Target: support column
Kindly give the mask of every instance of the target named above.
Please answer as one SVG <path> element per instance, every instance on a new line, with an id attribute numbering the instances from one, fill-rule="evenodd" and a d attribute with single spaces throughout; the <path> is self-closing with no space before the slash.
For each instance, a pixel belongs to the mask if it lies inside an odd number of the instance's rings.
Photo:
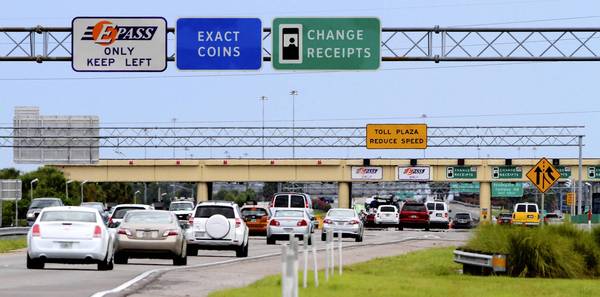
<path id="1" fill-rule="evenodd" d="M 338 182 L 338 207 L 343 208 L 350 208 L 350 183 L 348 182 Z"/>
<path id="2" fill-rule="evenodd" d="M 211 187 L 211 183 L 205 182 L 199 182 L 197 183 L 196 196 L 196 201 L 197 203 L 207 201 L 210 199 L 211 194 L 209 191 Z"/>
<path id="3" fill-rule="evenodd" d="M 491 202 L 491 182 L 480 182 L 480 193 L 479 197 L 480 201 L 480 222 L 491 222 L 492 215 Z"/>

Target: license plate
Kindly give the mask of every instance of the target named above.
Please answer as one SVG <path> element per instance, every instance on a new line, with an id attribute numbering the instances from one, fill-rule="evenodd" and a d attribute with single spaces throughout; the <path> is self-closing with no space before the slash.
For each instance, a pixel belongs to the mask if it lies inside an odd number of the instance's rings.
<path id="1" fill-rule="evenodd" d="M 71 249 L 73 245 L 73 242 L 60 242 L 59 245 L 61 249 Z"/>
<path id="2" fill-rule="evenodd" d="M 284 231 L 288 232 L 292 232 L 293 230 L 293 228 L 284 228 Z"/>
<path id="3" fill-rule="evenodd" d="M 418 217 L 415 215 L 411 215 L 411 219 L 412 217 L 413 219 Z"/>
<path id="4" fill-rule="evenodd" d="M 437 215 L 436 213 L 436 217 L 442 217 L 442 214 L 438 213 Z"/>
<path id="5" fill-rule="evenodd" d="M 254 219 L 251 219 L 250 222 L 256 222 L 258 220 Z"/>
<path id="6" fill-rule="evenodd" d="M 136 233 L 136 237 L 141 238 L 145 237 L 144 236 L 144 231 L 137 231 Z"/>
<path id="7" fill-rule="evenodd" d="M 535 217 L 532 215 L 528 215 L 527 218 L 532 219 Z"/>
<path id="8" fill-rule="evenodd" d="M 158 231 L 152 231 L 151 233 L 150 231 L 151 238 L 156 239 L 154 238 L 158 238 Z"/>
<path id="9" fill-rule="evenodd" d="M 200 232 L 195 232 L 195 237 L 200 238 L 205 237 L 205 232 L 202 232 L 198 231 Z"/>

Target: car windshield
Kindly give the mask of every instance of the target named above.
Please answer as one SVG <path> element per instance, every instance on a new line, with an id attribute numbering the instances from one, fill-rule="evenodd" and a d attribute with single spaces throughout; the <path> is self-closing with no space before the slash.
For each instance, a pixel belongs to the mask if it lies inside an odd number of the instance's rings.
<path id="1" fill-rule="evenodd" d="M 214 215 L 222 215 L 227 218 L 230 219 L 236 218 L 235 217 L 234 211 L 233 207 L 229 206 L 202 206 L 197 208 L 195 215 L 196 218 L 208 218 Z"/>
<path id="2" fill-rule="evenodd" d="M 39 200 L 33 200 L 30 206 L 30 208 L 42 208 L 54 206 L 61 206 L 61 204 L 60 200 L 50 199 L 43 199 Z"/>
<path id="3" fill-rule="evenodd" d="M 402 209 L 404 211 L 410 211 L 421 212 L 425 212 L 427 211 L 424 204 L 405 204 Z"/>
<path id="4" fill-rule="evenodd" d="M 519 212 L 526 212 L 526 205 L 520 204 L 522 205 L 517 205 L 517 207 L 516 211 Z"/>
<path id="5" fill-rule="evenodd" d="M 123 221 L 131 223 L 144 223 L 163 224 L 167 224 L 172 223 L 172 214 L 161 211 L 142 211 L 140 212 L 137 211 L 133 212 L 128 212 Z"/>
<path id="6" fill-rule="evenodd" d="M 275 214 L 275 217 L 304 217 L 304 215 L 303 211 L 299 210 L 277 210 Z"/>
<path id="7" fill-rule="evenodd" d="M 456 214 L 456 218 L 459 219 L 468 219 L 470 218 L 469 214 Z"/>
<path id="8" fill-rule="evenodd" d="M 101 212 L 104 212 L 104 209 L 102 205 L 101 204 L 97 204 L 93 203 L 94 204 L 88 204 L 84 203 L 80 206 L 83 207 L 95 209 Z"/>
<path id="9" fill-rule="evenodd" d="M 395 207 L 391 206 L 384 206 L 380 208 L 380 211 L 383 212 L 394 212 L 396 211 Z"/>
<path id="10" fill-rule="evenodd" d="M 245 208 L 241 210 L 241 212 L 244 217 L 249 216 L 256 216 L 258 217 L 267 216 L 268 214 L 266 210 L 261 208 Z"/>
<path id="11" fill-rule="evenodd" d="M 279 195 L 281 196 L 276 196 L 274 202 L 274 207 L 288 207 L 288 196 L 286 195 Z"/>
<path id="12" fill-rule="evenodd" d="M 337 218 L 351 218 L 355 217 L 356 214 L 354 210 L 341 210 L 337 209 L 339 210 L 331 210 L 327 215 L 328 217 Z"/>
<path id="13" fill-rule="evenodd" d="M 169 210 L 174 211 L 189 210 L 193 210 L 193 205 L 190 203 L 171 203 Z"/>
<path id="14" fill-rule="evenodd" d="M 86 211 L 47 211 L 43 213 L 43 214 L 40 220 L 42 222 L 54 222 L 58 221 L 65 222 L 85 222 L 96 223 L 96 214 L 92 212 Z"/>
<path id="15" fill-rule="evenodd" d="M 444 204 L 442 203 L 436 203 L 436 207 L 435 210 L 440 211 L 446 210 L 445 209 Z"/>
<path id="16" fill-rule="evenodd" d="M 306 206 L 304 197 L 300 195 L 292 195 L 291 198 L 290 203 L 290 207 L 295 208 L 303 208 Z"/>
<path id="17" fill-rule="evenodd" d="M 128 211 L 133 210 L 138 210 L 145 209 L 142 207 L 118 207 L 114 212 L 112 216 L 113 219 L 122 219 Z"/>

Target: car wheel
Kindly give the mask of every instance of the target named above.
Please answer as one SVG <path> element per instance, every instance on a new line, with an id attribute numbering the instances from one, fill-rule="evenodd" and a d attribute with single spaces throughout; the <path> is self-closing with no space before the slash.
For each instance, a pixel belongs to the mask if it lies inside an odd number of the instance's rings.
<path id="1" fill-rule="evenodd" d="M 326 234 L 324 233 L 321 234 L 321 239 L 322 241 L 326 241 L 327 237 L 326 239 Z"/>
<path id="2" fill-rule="evenodd" d="M 430 227 L 431 226 L 427 225 L 424 230 L 425 231 L 430 231 Z"/>
<path id="3" fill-rule="evenodd" d="M 178 266 L 186 266 L 187 264 L 187 255 L 176 255 L 173 259 L 173 265 Z"/>
<path id="4" fill-rule="evenodd" d="M 190 256 L 197 256 L 198 254 L 198 248 L 194 246 L 191 245 L 187 245 L 187 255 Z"/>
<path id="5" fill-rule="evenodd" d="M 115 253 L 114 258 L 114 263 L 117 264 L 128 264 L 128 257 L 126 255 L 119 253 Z"/>
<path id="6" fill-rule="evenodd" d="M 241 257 L 247 257 L 248 255 L 248 243 L 246 244 L 241 246 L 237 249 L 236 250 L 236 257 L 240 258 Z"/>
<path id="7" fill-rule="evenodd" d="M 267 237 L 267 245 L 272 245 L 276 244 L 276 240 L 269 237 Z"/>
<path id="8" fill-rule="evenodd" d="M 308 240 L 308 245 L 312 245 L 312 236 L 309 235 Z"/>
<path id="9" fill-rule="evenodd" d="M 401 225 L 399 225 L 398 228 L 399 231 L 403 231 L 403 226 Z"/>
<path id="10" fill-rule="evenodd" d="M 355 238 L 355 242 L 362 242 L 363 240 L 363 235 L 361 234 L 357 235 Z"/>
<path id="11" fill-rule="evenodd" d="M 109 255 L 107 253 L 107 255 L 103 261 L 97 264 L 97 270 L 102 271 L 106 271 L 113 270 L 114 266 L 113 262 L 113 258 L 109 259 Z"/>
<path id="12" fill-rule="evenodd" d="M 39 259 L 31 259 L 28 254 L 27 257 L 27 264 L 26 262 L 27 269 L 44 269 L 45 264 L 44 263 L 44 262 Z"/>

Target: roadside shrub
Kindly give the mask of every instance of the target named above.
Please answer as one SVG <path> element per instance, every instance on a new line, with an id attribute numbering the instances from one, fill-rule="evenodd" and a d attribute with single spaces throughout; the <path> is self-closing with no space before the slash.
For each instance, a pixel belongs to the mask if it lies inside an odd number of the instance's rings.
<path id="1" fill-rule="evenodd" d="M 562 225 L 545 226 L 538 228 L 529 228 L 518 226 L 482 226 L 478 228 L 473 237 L 463 249 L 469 251 L 479 252 L 491 254 L 508 254 L 509 266 L 509 275 L 523 277 L 568 278 L 581 278 L 600 277 L 600 246 L 598 242 L 600 235 L 600 227 L 592 233 L 578 229 L 570 224 L 560 224 Z"/>
<path id="2" fill-rule="evenodd" d="M 598 248 L 600 248 L 600 227 L 596 227 L 592 229 L 592 235 L 593 239 L 595 242 Z"/>

